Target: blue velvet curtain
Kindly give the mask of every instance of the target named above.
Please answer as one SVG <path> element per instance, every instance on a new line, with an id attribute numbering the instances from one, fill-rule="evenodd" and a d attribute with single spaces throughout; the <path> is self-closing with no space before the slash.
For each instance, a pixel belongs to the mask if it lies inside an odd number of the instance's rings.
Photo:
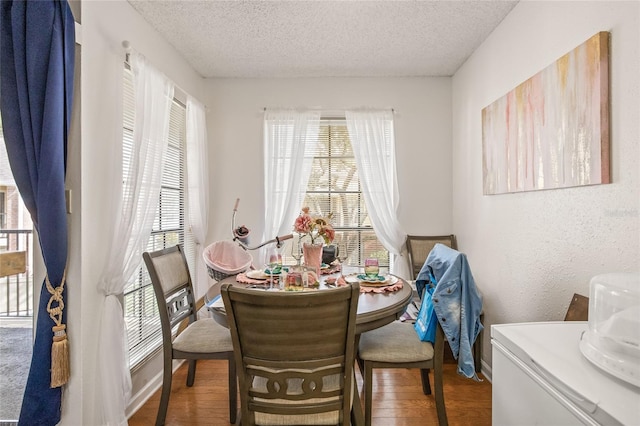
<path id="1" fill-rule="evenodd" d="M 75 29 L 73 16 L 66 0 L 22 1 L 2 0 L 0 12 L 0 107 L 8 156 L 16 184 L 37 230 L 48 279 L 42 284 L 31 364 L 19 421 L 22 425 L 56 425 L 61 419 L 61 384 L 52 379 L 53 326 L 66 324 L 64 306 L 66 295 L 64 281 L 67 258 L 67 223 L 64 186 L 66 166 L 66 146 L 71 114 L 74 67 Z M 53 299 L 45 283 L 58 290 L 58 297 Z M 63 332 L 56 333 L 66 339 Z"/>

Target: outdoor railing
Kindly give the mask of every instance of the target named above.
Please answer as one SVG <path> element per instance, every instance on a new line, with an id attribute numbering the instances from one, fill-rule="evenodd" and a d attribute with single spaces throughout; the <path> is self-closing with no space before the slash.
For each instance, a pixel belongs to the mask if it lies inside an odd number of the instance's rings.
<path id="1" fill-rule="evenodd" d="M 32 262 L 32 230 L 0 229 L 0 317 L 29 317 L 33 315 L 32 284 L 33 279 Z"/>

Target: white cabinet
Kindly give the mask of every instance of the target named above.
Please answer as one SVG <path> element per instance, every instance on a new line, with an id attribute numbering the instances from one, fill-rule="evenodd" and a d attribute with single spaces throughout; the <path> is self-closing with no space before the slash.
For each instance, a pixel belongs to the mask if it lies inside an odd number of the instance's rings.
<path id="1" fill-rule="evenodd" d="M 579 349 L 579 343 L 582 332 L 587 329 L 587 322 L 547 322 L 493 325 L 491 329 L 492 347 L 492 421 L 493 425 L 612 425 L 640 425 L 640 388 L 636 387 L 609 375 L 595 366 L 582 355 Z"/>

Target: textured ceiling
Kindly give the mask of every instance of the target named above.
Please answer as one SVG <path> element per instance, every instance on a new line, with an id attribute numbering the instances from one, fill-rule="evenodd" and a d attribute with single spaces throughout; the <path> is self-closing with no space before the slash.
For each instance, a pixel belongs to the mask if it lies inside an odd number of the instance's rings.
<path id="1" fill-rule="evenodd" d="M 451 76 L 515 6 L 517 1 L 496 0 L 452 1 L 441 0 L 395 1 L 185 1 L 129 0 L 130 4 L 204 77 L 370 77 L 397 76 Z"/>

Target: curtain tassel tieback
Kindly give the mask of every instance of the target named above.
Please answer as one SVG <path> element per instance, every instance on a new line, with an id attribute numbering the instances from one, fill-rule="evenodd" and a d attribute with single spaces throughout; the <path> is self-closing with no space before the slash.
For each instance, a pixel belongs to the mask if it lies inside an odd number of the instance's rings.
<path id="1" fill-rule="evenodd" d="M 64 308 L 64 302 L 62 294 L 64 289 L 66 274 L 66 267 L 62 279 L 60 286 L 54 288 L 49 281 L 48 273 L 45 279 L 47 289 L 51 296 L 47 305 L 47 312 L 56 325 L 52 327 L 53 335 L 53 339 L 51 353 L 51 378 L 50 387 L 55 388 L 60 387 L 67 383 L 70 375 L 69 349 L 66 331 L 66 324 L 62 324 L 62 315 Z M 52 306 L 52 303 L 57 303 L 57 306 Z"/>
<path id="2" fill-rule="evenodd" d="M 69 354 L 68 341 L 65 330 L 67 325 L 64 325 L 51 327 L 54 333 L 51 354 L 52 365 L 51 366 L 51 383 L 50 385 L 52 388 L 59 387 L 67 383 L 70 375 L 69 362 Z"/>

